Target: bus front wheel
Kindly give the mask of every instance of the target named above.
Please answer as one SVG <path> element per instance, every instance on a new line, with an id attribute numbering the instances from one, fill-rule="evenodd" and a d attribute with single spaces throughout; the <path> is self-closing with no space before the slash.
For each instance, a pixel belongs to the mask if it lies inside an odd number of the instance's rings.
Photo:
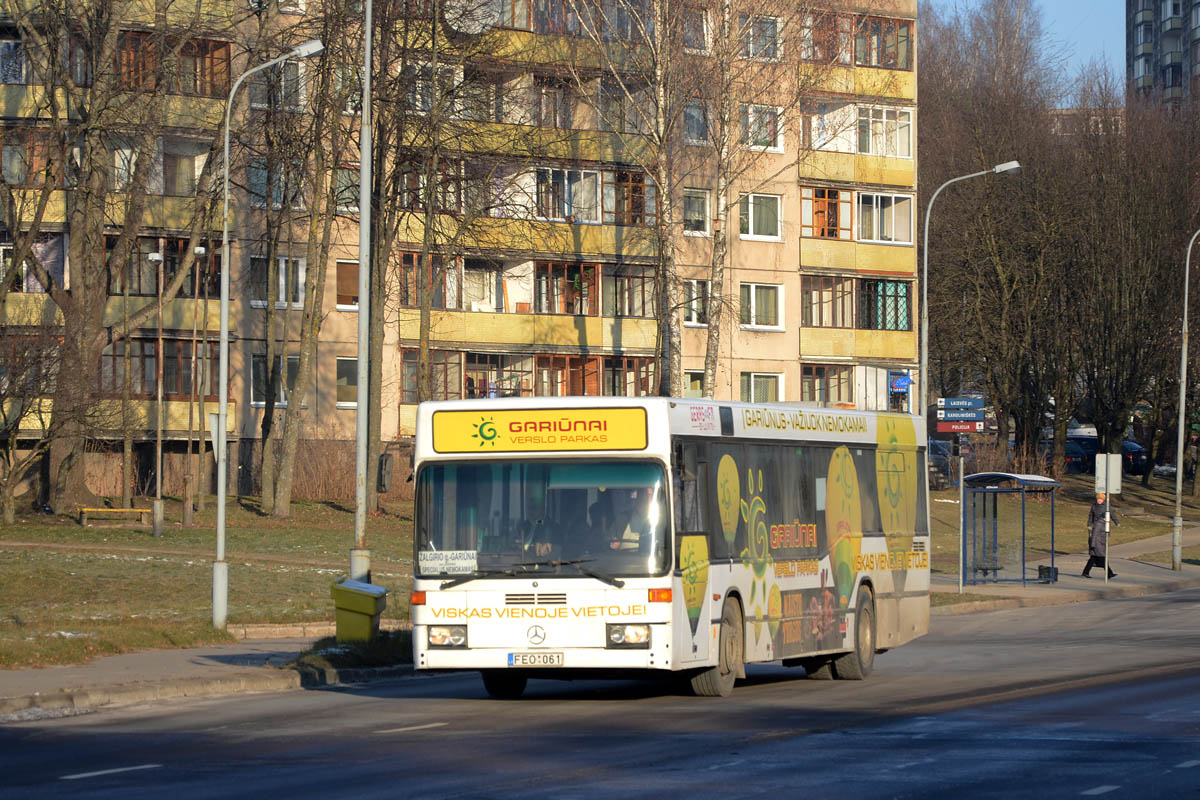
<path id="1" fill-rule="evenodd" d="M 518 699 L 523 693 L 527 684 L 527 678 L 524 674 L 510 672 L 505 670 L 482 670 L 482 678 L 484 687 L 489 696 L 498 699 Z"/>
<path id="2" fill-rule="evenodd" d="M 872 592 L 865 585 L 859 589 L 859 597 L 855 615 L 854 650 L 837 657 L 833 661 L 833 671 L 838 679 L 849 680 L 863 680 L 872 672 L 875 653 L 875 618 Z"/>
<path id="3" fill-rule="evenodd" d="M 691 678 L 691 686 L 694 693 L 699 696 L 725 697 L 731 693 L 736 679 L 743 669 L 744 648 L 743 625 L 739 604 L 734 600 L 726 600 L 722 612 L 718 642 L 719 650 L 717 664 L 698 673 Z"/>

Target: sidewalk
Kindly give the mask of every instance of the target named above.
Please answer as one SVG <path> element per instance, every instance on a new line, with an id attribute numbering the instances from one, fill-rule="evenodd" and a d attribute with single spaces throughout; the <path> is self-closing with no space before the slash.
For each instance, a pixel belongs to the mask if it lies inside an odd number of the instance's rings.
<path id="1" fill-rule="evenodd" d="M 411 667 L 347 670 L 305 675 L 291 669 L 279 669 L 327 631 L 286 626 L 244 626 L 239 634 L 252 636 L 235 644 L 176 650 L 154 650 L 102 658 L 85 665 L 0 671 L 0 723 L 78 713 L 171 698 L 213 696 L 247 692 L 281 691 L 412 674 Z M 1106 584 L 1100 569 L 1093 570 L 1093 579 L 1083 579 L 1079 574 L 1086 559 L 1082 553 L 1056 557 L 1060 580 L 1050 585 L 1036 582 L 975 584 L 964 587 L 966 594 L 991 596 L 996 599 L 934 607 L 933 615 L 948 615 L 1146 595 L 1200 587 L 1200 566 L 1185 564 L 1178 574 L 1166 566 L 1134 561 L 1138 555 L 1170 549 L 1170 533 L 1113 548 L 1110 563 L 1119 576 Z M 957 575 L 933 575 L 933 592 L 957 592 Z M 1200 545 L 1200 526 L 1184 531 L 1184 546 Z M 1038 564 L 1049 561 L 1028 564 L 1035 577 Z M 264 638 L 272 635 L 290 638 Z"/>

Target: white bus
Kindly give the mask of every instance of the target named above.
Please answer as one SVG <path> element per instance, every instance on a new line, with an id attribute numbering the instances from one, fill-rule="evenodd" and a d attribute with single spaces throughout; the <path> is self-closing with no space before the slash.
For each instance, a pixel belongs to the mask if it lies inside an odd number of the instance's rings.
<path id="1" fill-rule="evenodd" d="M 429 402 L 418 408 L 415 454 L 414 576 L 412 599 L 414 663 L 418 670 L 480 670 L 489 695 L 518 698 L 530 679 L 681 673 L 698 695 L 726 696 L 749 663 L 781 661 L 819 678 L 864 679 L 877 654 L 926 633 L 929 621 L 929 536 L 923 431 L 918 416 L 792 405 L 720 402 L 694 399 L 565 397 Z"/>

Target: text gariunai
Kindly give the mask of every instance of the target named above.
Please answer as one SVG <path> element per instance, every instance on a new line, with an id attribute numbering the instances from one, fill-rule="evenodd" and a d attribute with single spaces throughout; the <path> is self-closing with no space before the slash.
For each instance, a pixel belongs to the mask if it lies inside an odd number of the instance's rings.
<path id="1" fill-rule="evenodd" d="M 525 422 L 519 421 L 510 422 L 508 426 L 509 437 L 514 443 L 525 444 L 560 444 L 585 443 L 604 443 L 608 441 L 607 422 L 603 420 L 573 420 L 565 419 L 555 420 L 529 421 Z"/>

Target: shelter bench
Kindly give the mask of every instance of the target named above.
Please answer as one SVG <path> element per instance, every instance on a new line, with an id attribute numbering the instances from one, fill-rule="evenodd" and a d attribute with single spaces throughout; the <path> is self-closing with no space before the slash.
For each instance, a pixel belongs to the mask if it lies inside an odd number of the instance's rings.
<path id="1" fill-rule="evenodd" d="M 80 509 L 80 513 L 79 522 L 81 526 L 87 526 L 89 514 L 115 514 L 124 515 L 135 514 L 139 516 L 139 522 L 144 525 L 148 525 L 150 521 L 151 508 L 122 508 L 100 507 L 85 507 Z"/>

